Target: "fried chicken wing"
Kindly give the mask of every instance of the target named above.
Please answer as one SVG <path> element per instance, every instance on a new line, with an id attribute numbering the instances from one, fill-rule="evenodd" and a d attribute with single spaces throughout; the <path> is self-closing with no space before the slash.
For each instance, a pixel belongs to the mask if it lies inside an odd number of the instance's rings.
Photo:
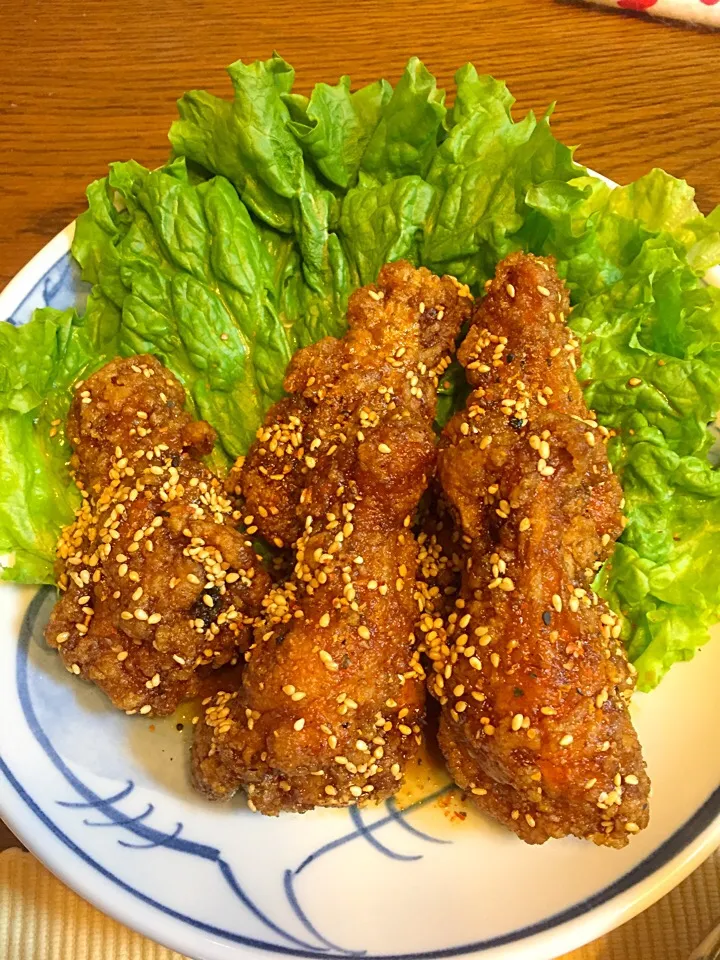
<path id="1" fill-rule="evenodd" d="M 414 596 L 418 546 L 411 529 L 412 516 L 435 468 L 436 451 L 433 430 L 437 383 L 462 322 L 470 315 L 470 300 L 457 283 L 398 262 L 382 269 L 377 284 L 354 292 L 348 308 L 349 331 L 343 340 L 327 338 L 295 355 L 284 381 L 290 396 L 272 408 L 240 472 L 239 485 L 247 500 L 247 522 L 273 541 L 294 545 L 296 560 L 292 579 L 266 597 L 264 623 L 257 628 L 239 690 L 222 693 L 210 703 L 196 734 L 193 762 L 196 787 L 212 798 L 226 798 L 244 785 L 252 807 L 267 814 L 349 804 L 390 795 L 398 789 L 407 763 L 420 742 L 425 697 L 424 673 L 412 641 L 417 608 Z"/>
<path id="2" fill-rule="evenodd" d="M 608 464 L 605 445 L 608 433 L 587 410 L 574 372 L 578 346 L 564 322 L 569 306 L 567 293 L 550 260 L 515 253 L 500 264 L 458 355 L 473 389 L 466 406 L 446 427 L 439 452 L 439 477 L 459 530 L 462 577 L 455 608 L 439 630 L 431 596 L 421 622 L 425 646 L 434 664 L 428 687 L 442 705 L 439 738 L 451 774 L 483 808 L 531 844 L 570 834 L 618 848 L 647 824 L 649 782 L 628 707 L 635 679 L 619 637 L 620 624 L 590 585 L 622 529 L 622 491 Z"/>
<path id="3" fill-rule="evenodd" d="M 63 531 L 58 547 L 57 578 L 61 593 L 46 630 L 47 643 L 57 648 L 69 670 L 99 685 L 117 707 L 129 713 L 171 714 L 182 700 L 195 696 L 202 673 L 235 661 L 250 643 L 251 626 L 271 583 L 249 541 L 235 529 L 233 511 L 218 479 L 203 465 L 200 457 L 211 452 L 216 437 L 211 427 L 184 412 L 185 393 L 178 380 L 153 357 L 142 356 L 112 361 L 76 388 L 66 430 L 74 451 L 70 465 L 83 498 L 75 522 Z"/>

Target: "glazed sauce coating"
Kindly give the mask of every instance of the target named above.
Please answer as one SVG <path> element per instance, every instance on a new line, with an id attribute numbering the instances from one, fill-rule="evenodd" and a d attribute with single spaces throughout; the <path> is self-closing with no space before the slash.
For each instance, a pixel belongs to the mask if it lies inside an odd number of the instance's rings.
<path id="1" fill-rule="evenodd" d="M 415 582 L 418 548 L 411 526 L 416 506 L 435 469 L 436 449 L 433 429 L 437 384 L 463 320 L 468 319 L 471 301 L 457 283 L 397 262 L 382 269 L 377 284 L 354 292 L 348 309 L 349 333 L 341 340 L 328 338 L 294 356 L 284 383 L 290 396 L 272 408 L 237 478 L 247 504 L 246 520 L 273 542 L 292 544 L 296 562 L 291 578 L 266 597 L 263 623 L 257 628 L 240 689 L 227 691 L 211 701 L 197 732 L 193 760 L 196 786 L 209 796 L 223 799 L 243 786 L 252 807 L 268 814 L 358 803 L 389 796 L 399 788 L 406 765 L 419 746 L 425 703 L 424 671 L 412 640 L 416 615 Z"/>
<path id="2" fill-rule="evenodd" d="M 439 478 L 458 531 L 453 546 L 462 577 L 451 614 L 430 597 L 421 621 L 422 646 L 433 662 L 428 688 L 442 705 L 439 739 L 452 776 L 483 808 L 531 844 L 570 834 L 618 847 L 647 824 L 649 782 L 628 707 L 635 680 L 621 641 L 619 623 L 590 585 L 622 529 L 621 489 L 609 466 L 605 448 L 607 434 L 586 408 L 575 374 L 578 346 L 564 322 L 569 308 L 567 293 L 550 260 L 515 253 L 500 263 L 458 354 L 473 390 L 465 407 L 445 428 L 439 455 Z"/>
<path id="3" fill-rule="evenodd" d="M 66 429 L 73 451 L 70 467 L 83 498 L 74 523 L 63 531 L 58 546 L 56 572 L 61 595 L 46 629 L 47 642 L 58 650 L 68 670 L 97 684 L 117 707 L 129 713 L 168 715 L 179 703 L 196 695 L 204 673 L 235 661 L 250 643 L 251 629 L 270 581 L 248 538 L 237 530 L 237 519 L 219 481 L 200 459 L 211 452 L 216 435 L 207 423 L 196 421 L 184 410 L 185 392 L 177 379 L 152 356 L 116 359 L 76 386 Z"/>

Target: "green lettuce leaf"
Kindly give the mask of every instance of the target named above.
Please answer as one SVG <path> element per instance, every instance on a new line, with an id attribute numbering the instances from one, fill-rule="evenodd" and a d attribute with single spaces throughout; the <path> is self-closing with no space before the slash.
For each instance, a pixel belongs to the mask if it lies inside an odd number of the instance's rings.
<path id="1" fill-rule="evenodd" d="M 525 202 L 528 191 L 538 183 L 556 185 L 572 180 L 584 171 L 572 161 L 572 151 L 555 140 L 550 131 L 548 114 L 538 123 L 530 113 L 519 123 L 513 123 L 510 111 L 513 100 L 504 84 L 486 76 L 479 76 L 473 66 L 467 65 L 456 74 L 457 96 L 451 115 L 448 135 L 435 154 L 426 179 L 437 189 L 437 197 L 422 247 L 422 261 L 438 272 L 450 272 L 476 288 L 494 272 L 496 262 L 512 251 L 528 246 L 537 228 L 535 211 Z"/>
<path id="2" fill-rule="evenodd" d="M 106 342 L 114 320 L 117 324 L 116 343 L 119 354 L 153 353 L 171 368 L 188 390 L 196 414 L 214 423 L 226 456 L 233 458 L 246 450 L 264 410 L 281 395 L 282 371 L 295 345 L 277 315 L 272 284 L 272 265 L 256 225 L 230 183 L 222 177 L 191 184 L 183 159 L 165 168 L 150 173 L 137 165 L 115 164 L 106 180 L 93 185 L 88 195 L 90 209 L 79 218 L 72 250 L 83 268 L 83 276 L 96 283 L 87 310 Z M 98 244 L 109 245 L 104 255 L 97 259 Z M 116 204 L 123 208 L 113 217 Z"/>
<path id="3" fill-rule="evenodd" d="M 435 79 L 415 56 L 409 62 L 383 113 L 362 157 L 361 168 L 380 182 L 412 175 L 424 177 L 435 155 L 446 112 L 444 105 L 445 93 L 437 88 Z"/>
<path id="4" fill-rule="evenodd" d="M 80 497 L 66 467 L 71 453 L 63 430 L 75 382 L 102 364 L 106 358 L 98 355 L 87 323 L 72 310 L 61 312 L 48 308 L 37 310 L 32 323 L 18 327 L 5 323 L 0 324 L 0 532 L 0 578 L 20 583 L 52 583 L 55 547 L 59 530 L 72 519 Z"/>
<path id="5" fill-rule="evenodd" d="M 360 285 L 374 282 L 381 267 L 387 262 L 405 258 L 418 263 L 423 229 L 427 220 L 435 191 L 432 186 L 418 176 L 407 176 L 381 184 L 366 174 L 361 174 L 358 186 L 349 191 L 344 199 L 340 224 L 340 232 Z"/>
<path id="6" fill-rule="evenodd" d="M 337 85 L 317 84 L 309 100 L 298 94 L 285 95 L 285 101 L 294 117 L 289 126 L 301 145 L 306 155 L 325 178 L 339 188 L 347 189 L 355 183 L 361 160 L 370 139 L 377 126 L 384 108 L 391 96 L 392 90 L 387 81 L 382 80 L 364 87 L 354 93 L 350 93 L 350 78 L 343 75 Z"/>

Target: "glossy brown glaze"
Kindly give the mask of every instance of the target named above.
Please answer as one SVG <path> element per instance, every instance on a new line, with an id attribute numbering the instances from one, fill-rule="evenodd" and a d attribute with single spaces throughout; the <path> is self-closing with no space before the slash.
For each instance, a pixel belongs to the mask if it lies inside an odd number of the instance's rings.
<path id="1" fill-rule="evenodd" d="M 74 451 L 70 466 L 84 498 L 75 523 L 63 531 L 58 548 L 57 575 L 61 595 L 45 632 L 49 644 L 57 648 L 69 671 L 98 684 L 118 708 L 134 713 L 170 714 L 182 700 L 195 696 L 203 673 L 234 661 L 249 645 L 251 625 L 271 581 L 247 538 L 236 529 L 237 519 L 219 481 L 199 459 L 212 450 L 216 434 L 207 423 L 195 421 L 184 411 L 185 393 L 177 379 L 152 356 L 116 359 L 76 387 L 66 431 Z"/>
<path id="2" fill-rule="evenodd" d="M 211 797 L 224 798 L 244 786 L 254 808 L 269 814 L 324 805 L 342 805 L 390 795 L 399 788 L 406 762 L 418 750 L 425 700 L 424 673 L 412 643 L 416 616 L 415 581 L 418 547 L 411 529 L 412 516 L 435 468 L 434 418 L 437 381 L 471 303 L 455 282 L 397 262 L 382 269 L 377 284 L 354 292 L 348 309 L 349 331 L 343 340 L 326 339 L 294 356 L 284 384 L 291 396 L 272 408 L 241 470 L 240 485 L 247 497 L 247 522 L 269 537 L 294 543 L 296 565 L 290 581 L 267 596 L 264 623 L 257 628 L 240 689 L 213 699 L 198 730 L 193 751 L 196 786 Z"/>
<path id="3" fill-rule="evenodd" d="M 619 847 L 647 823 L 649 783 L 636 734 L 627 709 L 635 681 L 619 637 L 620 625 L 590 585 L 621 530 L 621 489 L 609 466 L 604 445 L 608 435 L 587 410 L 574 373 L 578 346 L 564 322 L 569 299 L 551 261 L 516 253 L 501 263 L 458 354 L 474 389 L 465 408 L 447 426 L 440 446 L 439 477 L 457 526 L 456 546 L 462 577 L 453 611 L 438 630 L 431 597 L 421 627 L 433 665 L 429 689 L 442 705 L 439 740 L 453 777 L 486 810 L 531 844 L 570 834 Z"/>

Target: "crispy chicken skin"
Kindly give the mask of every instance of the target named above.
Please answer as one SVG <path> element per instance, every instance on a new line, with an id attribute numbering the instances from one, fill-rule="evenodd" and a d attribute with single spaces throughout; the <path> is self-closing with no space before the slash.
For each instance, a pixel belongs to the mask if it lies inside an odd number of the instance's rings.
<path id="1" fill-rule="evenodd" d="M 423 646 L 433 660 L 429 689 L 442 705 L 439 740 L 453 778 L 488 812 L 531 844 L 570 834 L 618 848 L 648 823 L 649 780 L 627 706 L 634 686 L 634 672 L 626 658 L 615 617 L 590 588 L 594 576 L 621 531 L 621 489 L 607 462 L 605 443 L 608 434 L 586 409 L 574 371 L 578 345 L 563 322 L 569 308 L 567 293 L 550 260 L 515 253 L 500 263 L 458 355 L 474 390 L 465 407 L 445 428 L 439 453 L 438 474 L 461 536 L 455 538 L 463 572 L 455 607 L 441 627 L 431 596 L 421 621 Z"/>
<path id="2" fill-rule="evenodd" d="M 264 622 L 257 628 L 239 690 L 222 693 L 212 700 L 197 730 L 193 758 L 195 784 L 207 796 L 222 800 L 244 785 L 251 807 L 266 814 L 352 804 L 390 795 L 399 788 L 407 762 L 420 744 L 425 696 L 424 672 L 412 642 L 417 610 L 414 594 L 418 547 L 411 529 L 412 516 L 435 468 L 436 451 L 432 424 L 436 403 L 437 376 L 443 371 L 462 322 L 469 317 L 471 301 L 457 283 L 400 262 L 382 268 L 377 284 L 355 291 L 348 308 L 349 332 L 342 340 L 328 338 L 295 354 L 284 383 L 290 396 L 272 408 L 242 468 L 238 482 L 248 504 L 246 522 L 272 540 L 294 545 L 296 563 L 290 580 L 266 596 Z"/>
<path id="3" fill-rule="evenodd" d="M 172 713 L 180 702 L 196 695 L 202 674 L 236 660 L 250 643 L 251 626 L 271 583 L 249 541 L 236 530 L 231 506 L 219 482 L 199 458 L 212 450 L 216 434 L 207 423 L 195 421 L 184 410 L 185 392 L 177 379 L 152 356 L 114 360 L 75 388 L 66 431 L 74 450 L 70 465 L 83 498 L 75 522 L 63 531 L 58 546 L 56 570 L 61 594 L 45 632 L 49 645 L 56 647 L 70 671 L 96 683 L 120 710 L 161 715 Z"/>

